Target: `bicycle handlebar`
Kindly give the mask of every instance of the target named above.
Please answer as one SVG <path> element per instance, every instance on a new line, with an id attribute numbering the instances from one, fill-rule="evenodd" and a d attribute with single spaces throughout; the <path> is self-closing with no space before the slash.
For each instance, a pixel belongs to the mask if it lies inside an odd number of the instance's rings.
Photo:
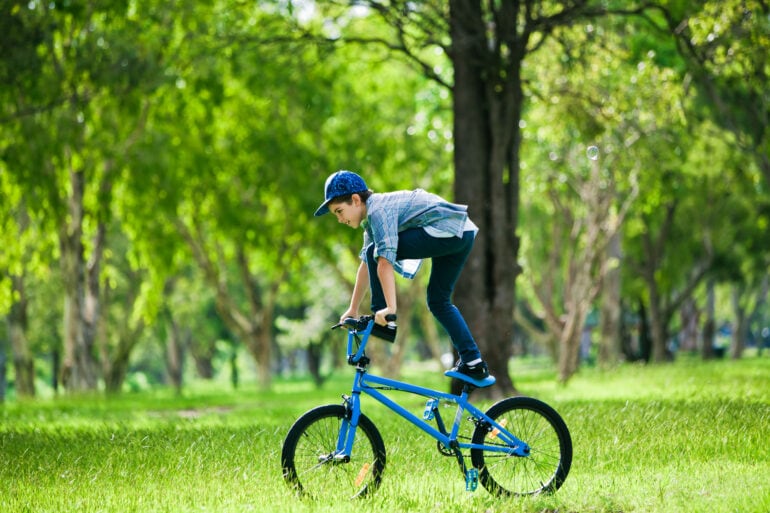
<path id="1" fill-rule="evenodd" d="M 357 319 L 350 317 L 346 318 L 341 322 L 336 324 L 331 327 L 332 330 L 339 328 L 343 326 L 356 331 L 364 331 L 368 326 L 370 321 L 374 320 L 374 316 L 370 315 L 365 315 Z M 388 314 L 385 318 L 388 323 L 397 321 L 397 314 Z"/>
<path id="2" fill-rule="evenodd" d="M 395 339 L 396 329 L 395 322 L 398 317 L 394 314 L 389 314 L 385 317 L 389 325 L 384 327 L 374 323 L 374 316 L 370 315 L 363 316 L 358 319 L 352 318 L 346 318 L 334 325 L 331 329 L 336 329 L 345 326 L 348 330 L 348 342 L 347 346 L 348 364 L 355 365 L 365 361 L 364 366 L 368 364 L 368 358 L 365 358 L 364 352 L 370 336 L 374 333 L 378 337 L 392 343 Z M 353 349 L 354 341 L 357 341 L 358 345 L 357 349 Z"/>

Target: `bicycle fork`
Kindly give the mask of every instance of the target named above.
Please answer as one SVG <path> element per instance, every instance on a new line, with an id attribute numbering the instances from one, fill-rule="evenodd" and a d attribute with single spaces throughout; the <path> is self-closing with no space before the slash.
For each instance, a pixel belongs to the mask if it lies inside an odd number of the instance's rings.
<path id="1" fill-rule="evenodd" d="M 352 396 L 344 395 L 342 396 L 346 414 L 341 423 L 335 451 L 332 456 L 335 462 L 349 462 L 351 454 L 360 415 L 360 392 L 354 391 Z"/>

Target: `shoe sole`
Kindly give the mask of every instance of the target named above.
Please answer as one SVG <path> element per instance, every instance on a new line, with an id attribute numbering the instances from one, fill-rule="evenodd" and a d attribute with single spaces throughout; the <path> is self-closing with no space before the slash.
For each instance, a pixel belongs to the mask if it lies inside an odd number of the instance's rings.
<path id="1" fill-rule="evenodd" d="M 493 376 L 489 376 L 480 380 L 472 378 L 472 377 L 458 371 L 449 370 L 443 374 L 448 377 L 458 379 L 462 381 L 473 385 L 479 388 L 483 388 L 488 387 L 492 385 L 496 382 L 496 378 Z"/>

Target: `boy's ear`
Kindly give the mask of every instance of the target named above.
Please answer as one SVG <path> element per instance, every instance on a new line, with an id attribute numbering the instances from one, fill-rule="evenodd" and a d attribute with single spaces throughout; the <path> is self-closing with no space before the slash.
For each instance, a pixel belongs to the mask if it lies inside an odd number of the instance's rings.
<path id="1" fill-rule="evenodd" d="M 360 195 L 357 193 L 353 193 L 351 196 L 351 198 L 353 202 L 354 205 L 358 206 L 362 201 Z"/>

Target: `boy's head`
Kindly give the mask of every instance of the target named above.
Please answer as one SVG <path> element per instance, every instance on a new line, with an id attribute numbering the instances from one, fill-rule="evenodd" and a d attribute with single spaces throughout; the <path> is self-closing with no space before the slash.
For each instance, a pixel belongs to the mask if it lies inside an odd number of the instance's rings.
<path id="1" fill-rule="evenodd" d="M 327 178 L 325 185 L 325 200 L 316 211 L 314 215 L 319 216 L 326 214 L 329 210 L 329 203 L 339 198 L 348 197 L 356 193 L 360 194 L 368 191 L 366 184 L 362 178 L 355 173 L 346 170 L 342 170 L 334 173 Z"/>

